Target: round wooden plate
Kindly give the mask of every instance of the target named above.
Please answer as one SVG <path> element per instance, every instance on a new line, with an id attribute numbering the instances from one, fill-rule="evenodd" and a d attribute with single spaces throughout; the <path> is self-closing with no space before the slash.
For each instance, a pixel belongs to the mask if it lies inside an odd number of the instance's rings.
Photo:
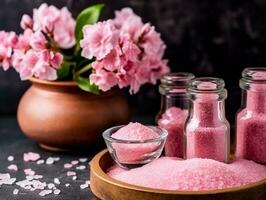
<path id="1" fill-rule="evenodd" d="M 241 187 L 237 187 L 228 189 L 207 191 L 201 192 L 178 191 L 168 190 L 162 190 L 154 189 L 132 185 L 116 180 L 108 176 L 105 172 L 113 163 L 113 161 L 109 154 L 107 150 L 103 150 L 94 157 L 90 164 L 91 168 L 90 180 L 91 184 L 91 189 L 94 194 L 101 200 L 193 200 L 197 199 L 202 200 L 266 200 L 266 179 L 258 182 L 246 185 Z"/>

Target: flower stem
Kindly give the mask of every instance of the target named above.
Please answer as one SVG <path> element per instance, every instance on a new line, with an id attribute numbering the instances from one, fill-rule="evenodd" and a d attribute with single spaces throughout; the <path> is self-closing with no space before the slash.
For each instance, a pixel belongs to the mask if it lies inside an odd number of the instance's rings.
<path id="1" fill-rule="evenodd" d="M 91 69 L 92 66 L 91 63 L 87 65 L 78 71 L 77 70 L 76 75 L 80 75 L 84 73 L 85 72 L 86 72 Z"/>

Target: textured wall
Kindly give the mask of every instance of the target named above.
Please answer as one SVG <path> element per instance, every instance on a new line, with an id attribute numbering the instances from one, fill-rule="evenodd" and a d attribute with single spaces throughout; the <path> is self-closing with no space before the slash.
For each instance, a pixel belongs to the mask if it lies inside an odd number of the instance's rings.
<path id="1" fill-rule="evenodd" d="M 65 5 L 71 9 L 75 15 L 83 8 L 95 2 L 106 2 L 107 6 L 105 10 L 103 18 L 113 15 L 113 10 L 126 6 L 130 6 L 147 21 L 151 21 L 161 33 L 168 46 L 166 57 L 170 60 L 170 65 L 173 71 L 190 71 L 199 76 L 218 76 L 224 78 L 229 91 L 228 106 L 228 114 L 232 121 L 235 112 L 239 106 L 240 98 L 240 91 L 238 88 L 238 81 L 240 73 L 244 66 L 266 66 L 266 45 L 266 22 L 266 0 L 225 0 L 221 1 L 205 0 L 126 0 L 87 1 L 89 0 L 51 0 L 47 1 L 33 0 L 1 0 L 0 5 L 0 29 L 20 31 L 18 23 L 22 14 L 25 13 L 31 14 L 32 8 L 38 6 L 43 2 L 52 3 L 61 6 Z M 14 113 L 18 99 L 27 84 L 19 82 L 17 75 L 13 72 L 4 73 L 0 69 L 0 113 Z M 138 110 L 145 113 L 155 113 L 158 108 L 159 99 L 156 93 L 157 89 L 154 87 L 145 86 L 140 94 L 131 98 L 134 105 L 137 105 Z"/>

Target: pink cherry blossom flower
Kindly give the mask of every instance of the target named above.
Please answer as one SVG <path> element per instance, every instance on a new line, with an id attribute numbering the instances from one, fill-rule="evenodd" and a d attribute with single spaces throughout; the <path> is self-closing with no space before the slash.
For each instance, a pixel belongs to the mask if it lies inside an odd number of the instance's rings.
<path id="1" fill-rule="evenodd" d="M 118 11 L 115 12 L 115 15 L 114 24 L 121 30 L 122 34 L 128 34 L 132 36 L 133 37 L 137 30 L 139 30 L 143 25 L 143 23 L 140 17 L 135 14 L 131 8 L 123 8 L 122 10 Z"/>
<path id="2" fill-rule="evenodd" d="M 116 78 L 114 73 L 110 72 L 105 71 L 107 70 L 99 69 L 101 70 L 97 70 L 96 73 L 91 74 L 90 77 L 90 81 L 95 84 L 99 86 L 99 88 L 103 91 L 107 91 L 111 89 L 111 87 L 115 86 L 117 83 L 117 78 Z"/>
<path id="3" fill-rule="evenodd" d="M 33 49 L 37 50 L 41 50 L 46 49 L 46 46 L 48 42 L 47 41 L 45 37 L 41 31 L 38 31 L 32 34 L 32 38 L 30 40 L 30 45 Z"/>
<path id="4" fill-rule="evenodd" d="M 119 88 L 128 87 L 130 88 L 130 93 L 137 93 L 142 84 L 150 83 L 155 84 L 156 82 L 161 76 L 169 71 L 169 67 L 167 65 L 167 61 L 162 59 L 165 49 L 165 45 L 161 38 L 160 34 L 148 23 L 143 25 L 141 18 L 134 13 L 130 8 L 125 8 L 120 11 L 117 11 L 114 19 L 87 26 L 84 29 L 84 38 L 81 42 L 82 52 L 83 56 L 90 59 L 93 58 L 97 59 L 92 64 L 93 72 L 90 76 L 91 82 L 97 85 L 102 91 L 106 91 L 117 85 Z"/>
<path id="5" fill-rule="evenodd" d="M 12 60 L 12 55 L 13 49 L 17 42 L 17 37 L 15 33 L 14 32 L 10 32 L 0 31 L 0 66 L 2 66 L 4 70 L 8 70 L 10 68 Z"/>
<path id="6" fill-rule="evenodd" d="M 24 14 L 22 17 L 20 24 L 21 28 L 25 30 L 28 29 L 32 29 L 33 27 L 33 22 L 32 18 L 28 15 Z"/>
<path id="7" fill-rule="evenodd" d="M 68 9 L 65 7 L 60 10 L 54 6 L 48 6 L 48 5 L 44 3 L 38 9 L 34 9 L 33 16 L 33 30 L 36 31 L 43 31 L 48 34 L 52 36 L 60 48 L 65 48 L 65 49 L 73 47 L 75 43 L 75 35 L 74 37 L 75 23 L 76 23 Z"/>
<path id="8" fill-rule="evenodd" d="M 139 30 L 137 32 L 135 36 L 136 38 L 133 40 L 139 41 L 139 46 L 144 49 L 145 53 L 146 54 L 150 56 L 154 56 L 155 54 L 158 58 L 162 58 L 166 47 L 165 46 L 164 42 L 163 42 L 159 33 L 155 31 L 155 27 L 150 25 L 151 24 L 147 23 Z"/>
<path id="9" fill-rule="evenodd" d="M 76 43 L 75 38 L 74 32 L 76 23 L 71 14 L 68 10 L 67 8 L 62 8 L 60 12 L 60 20 L 58 20 L 55 24 L 53 33 L 54 39 L 60 47 L 65 49 L 73 47 L 75 44 Z"/>
<path id="10" fill-rule="evenodd" d="M 95 57 L 99 60 L 103 58 L 108 54 L 109 54 L 114 47 L 118 45 L 119 37 L 119 33 L 117 29 L 115 27 L 112 20 L 107 20 L 109 21 L 99 22 L 94 25 L 87 25 L 83 27 L 84 38 L 85 39 L 81 40 L 80 44 L 83 49 L 82 50 L 82 56 L 91 59 Z"/>

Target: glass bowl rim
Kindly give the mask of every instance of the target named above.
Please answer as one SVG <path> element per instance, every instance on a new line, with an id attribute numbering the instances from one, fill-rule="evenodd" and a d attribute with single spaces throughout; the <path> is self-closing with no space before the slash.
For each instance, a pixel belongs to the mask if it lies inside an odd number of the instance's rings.
<path id="1" fill-rule="evenodd" d="M 149 125 L 144 125 L 150 128 L 159 130 L 159 136 L 151 139 L 143 140 L 128 140 L 112 138 L 110 135 L 110 132 L 115 129 L 117 129 L 117 130 L 127 125 L 119 125 L 117 126 L 111 127 L 105 130 L 102 135 L 104 139 L 108 141 L 109 142 L 121 143 L 130 144 L 142 144 L 154 142 L 158 142 L 164 140 L 165 140 L 168 135 L 168 133 L 166 129 L 158 127 L 159 126 Z"/>

